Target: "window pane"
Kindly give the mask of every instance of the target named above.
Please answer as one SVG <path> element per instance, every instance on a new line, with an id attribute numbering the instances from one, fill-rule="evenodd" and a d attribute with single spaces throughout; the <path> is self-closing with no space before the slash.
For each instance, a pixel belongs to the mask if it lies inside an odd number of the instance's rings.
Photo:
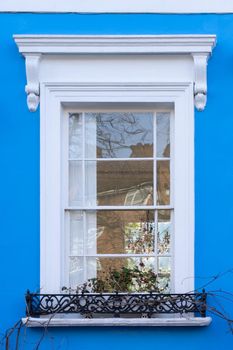
<path id="1" fill-rule="evenodd" d="M 83 255 L 84 253 L 84 246 L 83 248 L 84 239 L 83 241 L 84 235 L 84 215 L 82 211 L 75 211 L 70 213 L 70 255 Z"/>
<path id="2" fill-rule="evenodd" d="M 158 254 L 169 254 L 171 246 L 170 247 L 171 241 L 171 226 L 170 215 L 170 211 L 166 210 L 158 210 L 158 226 L 157 233 L 158 231 L 157 242 Z"/>
<path id="3" fill-rule="evenodd" d="M 116 291 L 127 292 L 144 292 L 148 291 L 165 292 L 170 292 L 170 258 L 160 258 L 159 267 L 159 272 L 157 275 L 155 268 L 155 258 L 151 257 L 125 258 L 87 258 L 86 274 L 85 275 L 84 259 L 79 257 L 71 257 L 69 265 L 69 287 L 75 289 L 80 288 L 80 291 L 83 287 L 84 283 L 88 282 L 88 292 L 112 292 Z"/>
<path id="4" fill-rule="evenodd" d="M 83 204 L 83 190 L 84 186 L 82 166 L 82 161 L 69 161 L 69 201 L 70 205 L 75 205 L 79 206 Z"/>
<path id="5" fill-rule="evenodd" d="M 170 113 L 160 112 L 162 113 L 157 113 L 156 117 L 157 133 L 157 144 L 156 142 L 157 157 L 170 157 Z"/>
<path id="6" fill-rule="evenodd" d="M 98 282 L 95 288 L 97 288 L 96 292 L 112 292 L 116 291 L 127 292 L 157 291 L 157 275 L 155 269 L 155 258 L 151 257 L 147 258 L 141 257 L 136 258 L 88 258 L 88 270 L 87 274 L 89 277 L 89 279 L 94 278 Z M 96 272 L 95 274 L 93 268 L 94 264 L 96 267 Z"/>
<path id="7" fill-rule="evenodd" d="M 74 288 L 76 289 L 77 287 L 78 286 L 84 283 L 84 265 L 83 258 L 75 257 L 70 257 L 69 266 L 69 287 Z"/>
<path id="8" fill-rule="evenodd" d="M 97 197 L 98 205 L 153 205 L 153 161 L 97 161 Z"/>
<path id="9" fill-rule="evenodd" d="M 81 158 L 82 156 L 82 118 L 81 114 L 80 114 L 74 113 L 76 114 L 70 114 L 69 117 L 69 157 L 75 159 Z"/>
<path id="10" fill-rule="evenodd" d="M 169 257 L 159 257 L 158 260 L 158 285 L 160 290 L 165 293 L 168 292 L 170 292 L 171 286 L 170 287 L 171 279 L 171 258 Z"/>
<path id="11" fill-rule="evenodd" d="M 96 161 L 86 161 L 85 164 L 85 205 L 88 206 L 96 206 L 97 204 L 97 165 Z"/>
<path id="12" fill-rule="evenodd" d="M 90 152 L 90 149 L 93 150 L 93 140 L 96 139 L 96 154 L 97 158 L 125 158 L 134 157 L 138 158 L 143 157 L 153 157 L 153 113 L 149 112 L 133 113 L 135 112 L 114 112 L 112 113 L 86 113 L 85 117 L 87 121 L 86 128 L 86 132 L 90 134 L 90 129 L 96 133 L 96 138 L 95 137 L 92 131 L 92 138 L 88 137 L 86 140 L 86 155 L 88 158 L 93 157 L 93 151 Z M 94 129 L 94 119 L 96 122 L 96 129 Z"/>
<path id="13" fill-rule="evenodd" d="M 157 161 L 157 204 L 160 205 L 169 205 L 170 203 L 170 162 L 168 161 Z"/>
<path id="14" fill-rule="evenodd" d="M 171 258 L 169 257 L 159 257 L 158 260 L 158 270 L 160 274 L 170 274 L 171 268 Z"/>
<path id="15" fill-rule="evenodd" d="M 161 293 L 169 293 L 171 290 L 171 278 L 170 274 L 162 275 L 159 274 L 158 277 L 157 282 L 158 280 L 158 287 Z"/>
<path id="16" fill-rule="evenodd" d="M 87 212 L 88 229 L 87 236 L 87 250 L 89 255 L 97 253 L 98 254 L 149 254 L 154 252 L 154 238 L 155 234 L 154 225 L 154 211 L 100 211 L 102 210 L 96 212 L 96 221 L 93 217 L 94 213 Z"/>

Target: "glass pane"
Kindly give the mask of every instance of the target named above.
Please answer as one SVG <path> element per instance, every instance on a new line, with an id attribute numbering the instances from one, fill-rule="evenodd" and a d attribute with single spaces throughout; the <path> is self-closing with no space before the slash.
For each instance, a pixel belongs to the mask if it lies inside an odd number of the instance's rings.
<path id="1" fill-rule="evenodd" d="M 70 257 L 69 266 L 69 287 L 76 289 L 77 287 L 78 286 L 84 283 L 84 269 L 83 258 L 77 257 Z"/>
<path id="2" fill-rule="evenodd" d="M 85 205 L 88 206 L 96 206 L 97 204 L 97 178 L 96 174 L 97 170 L 97 165 L 96 161 L 86 161 L 85 164 Z"/>
<path id="3" fill-rule="evenodd" d="M 171 258 L 169 257 L 158 257 L 158 272 L 161 274 L 165 274 L 163 275 L 170 274 L 171 270 Z"/>
<path id="4" fill-rule="evenodd" d="M 157 131 L 157 143 L 156 147 L 157 153 L 157 157 L 170 157 L 170 113 L 160 112 L 162 113 L 157 113 L 156 117 Z"/>
<path id="5" fill-rule="evenodd" d="M 83 239 L 84 237 L 83 224 L 84 226 L 84 216 L 83 212 L 79 211 L 70 212 L 70 255 L 83 255 L 84 253 L 83 245 L 84 241 Z"/>
<path id="6" fill-rule="evenodd" d="M 77 159 L 82 157 L 82 118 L 81 114 L 70 114 L 69 117 L 69 158 Z"/>
<path id="7" fill-rule="evenodd" d="M 69 161 L 69 201 L 70 205 L 75 205 L 79 206 L 83 204 L 83 190 L 84 186 L 83 182 L 82 161 Z"/>
<path id="8" fill-rule="evenodd" d="M 97 226 L 97 222 L 96 211 L 87 211 L 86 214 L 86 236 L 85 240 L 86 244 L 85 251 L 87 254 L 92 255 L 97 253 L 97 243 L 98 237 L 102 235 L 102 228 L 101 226 Z"/>
<path id="9" fill-rule="evenodd" d="M 153 205 L 153 161 L 97 161 L 97 199 L 98 205 Z"/>
<path id="10" fill-rule="evenodd" d="M 168 161 L 157 161 L 157 204 L 160 205 L 169 205 L 170 203 L 170 162 Z"/>
<path id="11" fill-rule="evenodd" d="M 157 242 L 158 254 L 168 254 L 170 253 L 171 243 L 171 226 L 170 215 L 170 211 L 166 210 L 158 210 L 158 224 L 157 233 L 158 231 Z"/>
<path id="12" fill-rule="evenodd" d="M 149 112 L 114 112 L 110 113 L 86 113 L 84 118 L 87 118 L 88 123 L 86 127 L 88 133 L 88 129 L 92 129 L 92 137 L 87 138 L 86 143 L 86 155 L 88 158 L 93 157 L 93 151 L 89 152 L 90 149 L 93 150 L 93 138 L 95 139 L 93 132 L 97 134 L 96 141 L 96 156 L 99 158 L 125 158 L 134 157 L 138 158 L 143 157 L 153 157 L 153 113 Z M 96 130 L 94 130 L 93 118 L 96 120 Z"/>
<path id="13" fill-rule="evenodd" d="M 154 239 L 155 235 L 154 224 L 154 211 L 101 211 L 101 210 L 96 213 L 97 216 L 95 220 L 94 213 L 87 213 L 88 228 L 87 237 L 87 244 L 88 248 L 87 250 L 89 255 L 97 253 L 98 254 L 149 254 L 154 252 Z"/>
<path id="14" fill-rule="evenodd" d="M 97 133 L 96 118 L 96 114 L 94 113 L 85 113 L 84 117 L 85 119 L 85 157 L 95 159 L 97 155 L 96 156 L 97 149 L 96 145 L 97 139 Z"/>
<path id="15" fill-rule="evenodd" d="M 169 257 L 159 257 L 158 260 L 158 277 L 157 282 L 158 280 L 158 286 L 161 292 L 166 293 L 166 292 L 170 292 L 171 288 L 170 283 L 171 285 L 171 258 Z"/>
<path id="16" fill-rule="evenodd" d="M 158 280 L 157 278 L 158 284 L 158 289 L 159 289 L 161 293 L 167 293 L 171 292 L 171 278 L 170 274 L 165 274 L 167 275 L 158 275 Z"/>
<path id="17" fill-rule="evenodd" d="M 93 276 L 93 267 L 96 266 L 96 275 L 91 282 L 92 282 L 92 291 L 97 292 L 115 292 L 113 291 L 129 292 L 158 291 L 157 286 L 157 275 L 155 271 L 155 258 L 151 257 L 147 258 L 142 257 L 134 258 L 88 258 L 88 269 L 87 276 Z"/>

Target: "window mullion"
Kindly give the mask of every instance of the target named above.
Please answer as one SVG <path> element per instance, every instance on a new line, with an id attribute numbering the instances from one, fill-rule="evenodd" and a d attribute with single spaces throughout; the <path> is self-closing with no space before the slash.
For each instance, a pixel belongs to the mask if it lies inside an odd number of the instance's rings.
<path id="1" fill-rule="evenodd" d="M 156 151 L 157 153 L 157 117 L 156 112 L 154 112 L 153 121 L 153 163 L 154 161 L 153 168 L 154 172 L 153 176 L 153 180 L 154 184 L 153 183 L 153 188 L 154 194 L 153 192 L 154 201 L 154 205 L 158 204 L 157 203 L 157 156 Z M 158 266 L 157 249 L 157 211 L 155 208 L 154 217 L 154 247 L 155 267 L 155 271 L 157 274 L 158 270 Z"/>
<path id="2" fill-rule="evenodd" d="M 86 180 L 85 161 L 85 151 L 86 153 L 85 146 L 85 122 L 84 113 L 82 113 L 82 164 L 83 184 L 83 196 L 82 200 L 83 206 L 84 207 L 86 203 Z M 83 211 L 83 280 L 84 283 L 87 279 L 87 271 L 86 244 L 86 211 Z"/>

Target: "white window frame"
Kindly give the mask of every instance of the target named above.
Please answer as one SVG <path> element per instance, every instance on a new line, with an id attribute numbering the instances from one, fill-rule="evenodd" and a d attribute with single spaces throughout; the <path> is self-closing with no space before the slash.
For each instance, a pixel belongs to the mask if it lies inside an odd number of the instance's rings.
<path id="1" fill-rule="evenodd" d="M 133 86 L 127 86 L 118 84 L 100 85 L 74 84 L 70 85 L 62 84 L 42 84 L 41 89 L 41 137 L 40 141 L 41 147 L 41 171 L 40 175 L 41 183 L 41 263 L 40 267 L 41 275 L 41 292 L 59 293 L 62 285 L 62 261 L 61 257 L 64 226 L 63 218 L 64 214 L 64 205 L 62 189 L 62 152 L 62 120 L 64 120 L 64 108 L 62 107 L 80 103 L 113 103 L 119 106 L 125 102 L 136 104 L 140 102 L 144 104 L 165 102 L 174 104 L 174 131 L 173 170 L 174 206 L 175 210 L 173 219 L 174 233 L 179 232 L 179 235 L 174 235 L 173 247 L 175 256 L 173 269 L 174 279 L 174 290 L 178 294 L 194 290 L 193 278 L 194 274 L 194 183 L 193 179 L 194 169 L 194 152 L 193 148 L 194 140 L 194 134 L 193 117 L 194 113 L 192 88 L 191 84 L 166 85 L 156 84 L 142 85 L 138 83 Z"/>
<path id="2" fill-rule="evenodd" d="M 114 103 L 115 108 L 106 107 L 102 102 L 99 107 L 77 108 L 66 107 L 62 109 L 62 125 L 63 129 L 61 133 L 62 135 L 62 148 L 65 150 L 62 153 L 62 190 L 63 188 L 62 199 L 63 214 L 65 217 L 65 228 L 61 239 L 63 250 L 61 255 L 63 259 L 61 267 L 61 285 L 67 288 L 71 288 L 69 280 L 69 269 L 70 233 L 70 219 L 68 214 L 75 211 L 87 211 L 110 210 L 116 211 L 121 210 L 145 211 L 149 210 L 154 212 L 154 219 L 155 227 L 158 225 L 158 210 L 169 210 L 170 214 L 170 222 L 171 248 L 169 253 L 159 257 L 169 257 L 171 260 L 171 279 L 170 286 L 171 292 L 174 292 L 173 279 L 173 221 L 173 214 L 174 210 L 173 199 L 173 136 L 174 114 L 173 105 L 171 104 L 170 108 L 166 107 L 158 107 L 156 103 L 152 104 L 150 109 L 145 103 L 142 108 L 138 103 L 134 107 L 121 107 L 122 103 Z M 86 207 L 81 205 L 77 206 L 69 204 L 69 172 L 68 168 L 69 160 L 68 152 L 69 142 L 69 114 L 78 114 L 85 118 L 85 113 L 92 113 L 137 112 L 148 112 L 152 114 L 153 122 L 153 155 L 149 158 L 136 158 L 137 161 L 148 161 L 149 160 L 153 162 L 153 197 L 155 200 L 154 204 L 150 205 L 125 204 L 108 206 L 110 205 L 101 206 L 95 205 Z M 156 205 L 157 175 L 156 167 L 158 161 L 169 161 L 170 173 L 169 171 L 170 179 L 170 202 L 166 205 Z M 169 129 L 170 151 L 169 157 L 156 157 L 156 137 L 157 129 L 156 120 L 158 113 L 169 113 Z M 134 254 L 128 253 L 120 254 L 116 253 L 108 254 L 97 254 L 96 250 L 97 240 L 95 246 L 94 253 L 90 255 L 83 253 L 84 261 L 84 276 L 87 268 L 87 258 L 93 257 L 97 258 L 106 257 L 112 258 L 153 257 L 156 262 L 154 266 L 156 272 L 158 269 L 158 261 L 159 255 L 157 252 L 157 233 L 155 229 L 154 238 L 155 243 L 154 248 L 154 252 L 149 254 Z M 122 158 L 105 158 L 105 162 L 117 160 L 119 162 Z M 84 243 L 87 238 L 87 232 L 84 232 Z M 123 162 L 127 160 L 132 160 L 132 158 L 123 158 Z M 136 195 L 134 193 L 133 200 Z M 83 172 L 85 176 L 86 171 Z"/>
<path id="3" fill-rule="evenodd" d="M 207 61 L 217 40 L 214 35 L 110 36 L 18 35 L 14 37 L 20 52 L 25 56 L 27 81 L 26 89 L 29 111 L 35 111 L 41 101 L 40 116 L 40 281 L 41 293 L 59 293 L 62 285 L 62 260 L 64 221 L 64 194 L 62 190 L 62 161 L 64 148 L 62 145 L 65 109 L 86 106 L 99 106 L 108 104 L 117 109 L 125 103 L 130 104 L 135 109 L 138 103 L 146 108 L 153 104 L 173 104 L 174 112 L 173 135 L 173 207 L 175 208 L 173 218 L 173 269 L 174 292 L 179 293 L 194 291 L 194 104 L 199 111 L 205 108 L 207 97 Z M 193 321 L 193 325 L 206 325 L 211 320 Z M 160 325 L 160 321 L 146 321 L 148 325 Z M 101 321 L 88 322 L 80 321 L 78 322 L 96 325 Z M 131 321 L 122 321 L 122 324 L 139 325 Z M 177 325 L 192 325 L 188 323 L 177 322 Z M 71 326 L 75 323 L 71 320 Z M 169 325 L 175 325 L 173 321 Z"/>

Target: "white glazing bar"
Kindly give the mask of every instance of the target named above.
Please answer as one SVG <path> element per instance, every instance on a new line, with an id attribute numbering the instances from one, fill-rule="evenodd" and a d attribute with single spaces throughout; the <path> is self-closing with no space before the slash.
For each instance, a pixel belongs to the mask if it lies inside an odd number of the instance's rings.
<path id="1" fill-rule="evenodd" d="M 156 160 L 159 161 L 166 161 L 167 160 L 168 161 L 172 158 L 168 157 L 156 157 Z"/>
<path id="2" fill-rule="evenodd" d="M 172 205 L 174 202 L 174 125 L 175 121 L 174 119 L 175 117 L 174 112 L 173 110 L 170 114 L 170 204 Z"/>
<path id="3" fill-rule="evenodd" d="M 158 253 L 157 249 L 158 243 L 157 245 L 158 235 L 158 212 L 159 211 L 155 210 L 154 215 L 154 226 L 155 224 L 154 233 L 154 248 L 155 264 L 156 264 L 155 268 L 155 272 L 158 273 L 158 264 L 157 259 Z"/>
<path id="4" fill-rule="evenodd" d="M 174 127 L 175 119 L 174 111 L 171 111 L 170 116 L 170 168 L 170 204 L 173 204 L 174 202 L 173 198 L 174 194 L 174 163 L 173 165 L 174 159 Z M 174 252 L 174 211 L 170 209 L 170 243 L 171 263 L 171 274 L 170 278 L 171 290 L 173 292 L 175 291 L 174 286 L 174 268 L 175 266 L 174 261 L 175 257 Z"/>
<path id="5" fill-rule="evenodd" d="M 174 202 L 173 198 L 174 194 L 174 163 L 173 165 L 174 159 L 174 129 L 175 117 L 174 110 L 172 110 L 170 116 L 170 167 L 170 204 Z M 172 209 L 170 212 L 170 242 L 171 262 L 171 274 L 170 279 L 171 287 L 171 291 L 175 291 L 174 284 L 174 266 L 175 268 L 174 259 L 175 258 L 174 251 L 174 213 Z"/>
<path id="6" fill-rule="evenodd" d="M 87 263 L 86 246 L 86 230 L 87 226 L 86 217 L 86 212 L 84 212 L 83 223 L 83 241 L 84 249 L 83 251 L 84 255 L 83 259 L 85 260 L 83 261 L 84 267 L 84 272 L 83 276 L 84 280 L 83 282 L 85 282 L 87 279 Z"/>
<path id="7" fill-rule="evenodd" d="M 154 257 L 156 258 L 155 254 L 151 253 L 152 254 L 90 254 L 84 256 L 87 258 L 91 257 L 104 258 L 116 258 L 120 257 L 127 258 L 136 257 L 134 258 L 147 257 Z M 158 257 L 171 257 L 171 254 L 163 254 L 165 255 L 161 255 Z M 81 257 L 83 256 L 77 255 L 70 255 L 70 257 Z"/>
<path id="8" fill-rule="evenodd" d="M 62 262 L 61 273 L 61 280 L 63 285 L 68 286 L 69 284 L 69 258 L 67 253 L 70 252 L 70 211 L 65 211 L 65 207 L 67 207 L 69 202 L 69 143 L 69 122 L 70 114 L 66 112 L 63 116 L 63 121 L 62 126 L 64 130 L 62 141 L 63 148 L 62 151 L 62 189 L 63 187 L 62 196 L 62 206 L 63 210 L 62 223 L 63 230 L 62 231 L 62 243 L 61 247 L 65 247 L 61 251 Z M 62 288 L 61 284 L 59 288 Z"/>
<path id="9" fill-rule="evenodd" d="M 91 116 L 84 112 L 85 137 L 86 145 L 84 156 L 86 161 L 88 154 L 93 161 L 88 163 L 85 167 L 86 171 L 85 175 L 86 181 L 86 202 L 92 207 L 97 201 L 97 166 L 96 162 L 97 136 L 96 118 L 93 115 Z M 95 255 L 97 252 L 97 234 L 96 236 L 97 228 L 97 221 L 96 212 L 92 210 L 92 211 L 85 212 L 86 221 L 85 236 L 85 246 L 86 272 L 86 277 L 85 281 L 91 278 L 96 278 L 97 274 L 97 265 L 96 261 L 92 261 L 91 264 L 88 264 L 87 259 L 87 253 Z M 94 240 L 92 243 L 90 248 L 88 241 L 90 227 L 94 230 L 95 234 L 92 239 Z"/>
<path id="10" fill-rule="evenodd" d="M 173 209 L 173 207 L 169 205 L 165 205 L 151 206 L 138 206 L 134 205 L 136 206 L 92 206 L 90 207 L 86 206 L 82 207 L 78 206 L 70 206 L 64 209 L 67 210 L 80 210 L 87 211 L 106 210 L 112 210 L 116 211 L 125 210 L 123 211 L 132 210 L 138 211 L 141 210 L 150 210 L 169 209 Z"/>
<path id="11" fill-rule="evenodd" d="M 143 161 L 154 160 L 154 158 L 152 157 L 147 157 L 129 158 L 96 158 L 85 158 L 84 156 L 83 160 L 86 161 L 101 161 L 105 162 L 114 161 Z M 81 160 L 78 158 L 69 158 L 70 161 L 76 161 Z M 171 158 L 162 158 L 162 160 L 167 159 L 169 160 Z"/>
<path id="12" fill-rule="evenodd" d="M 82 156 L 81 161 L 82 159 L 82 165 L 83 183 L 82 182 L 83 190 L 83 196 L 82 201 L 84 207 L 86 203 L 85 199 L 86 193 L 86 188 L 85 169 L 85 165 L 84 161 L 85 157 L 85 124 L 84 113 L 81 114 L 82 122 Z"/>
<path id="13" fill-rule="evenodd" d="M 157 201 L 157 163 L 156 159 L 157 145 L 157 119 L 156 112 L 154 112 L 153 117 L 153 183 L 153 200 L 154 206 L 156 205 Z M 155 267 L 155 273 L 157 273 L 158 267 L 157 260 L 156 256 L 157 258 L 157 210 L 155 210 L 154 213 L 154 247 Z"/>
<path id="14" fill-rule="evenodd" d="M 156 129 L 157 131 L 156 124 L 156 112 L 154 112 L 153 117 L 153 163 L 154 161 L 153 166 L 153 200 L 154 206 L 157 202 L 157 185 L 156 180 L 157 182 L 157 177 L 156 170 L 157 172 L 156 155 L 156 146 L 157 138 Z"/>
<path id="15" fill-rule="evenodd" d="M 171 262 L 171 292 L 173 292 L 175 291 L 174 286 L 174 272 L 173 274 L 174 268 L 174 260 L 175 256 L 174 251 L 174 217 L 174 213 L 171 209 L 170 214 L 170 244 Z"/>
<path id="16" fill-rule="evenodd" d="M 62 273 L 64 273 L 64 275 L 62 277 L 62 281 L 63 285 L 68 286 L 69 286 L 70 266 L 69 256 L 67 254 L 68 251 L 70 255 L 70 213 L 71 212 L 65 212 L 64 219 L 65 217 L 65 230 L 64 241 L 63 243 L 65 247 L 65 251 L 64 248 L 62 253 L 64 268 L 63 266 Z"/>
<path id="17" fill-rule="evenodd" d="M 83 183 L 83 207 L 86 203 L 86 182 L 85 163 L 84 159 L 85 157 L 85 122 L 84 113 L 82 113 L 82 163 Z M 87 278 L 87 270 L 86 251 L 86 213 L 87 212 L 83 211 L 83 255 L 84 253 L 83 262 L 83 275 L 84 281 L 82 282 L 85 282 Z"/>

